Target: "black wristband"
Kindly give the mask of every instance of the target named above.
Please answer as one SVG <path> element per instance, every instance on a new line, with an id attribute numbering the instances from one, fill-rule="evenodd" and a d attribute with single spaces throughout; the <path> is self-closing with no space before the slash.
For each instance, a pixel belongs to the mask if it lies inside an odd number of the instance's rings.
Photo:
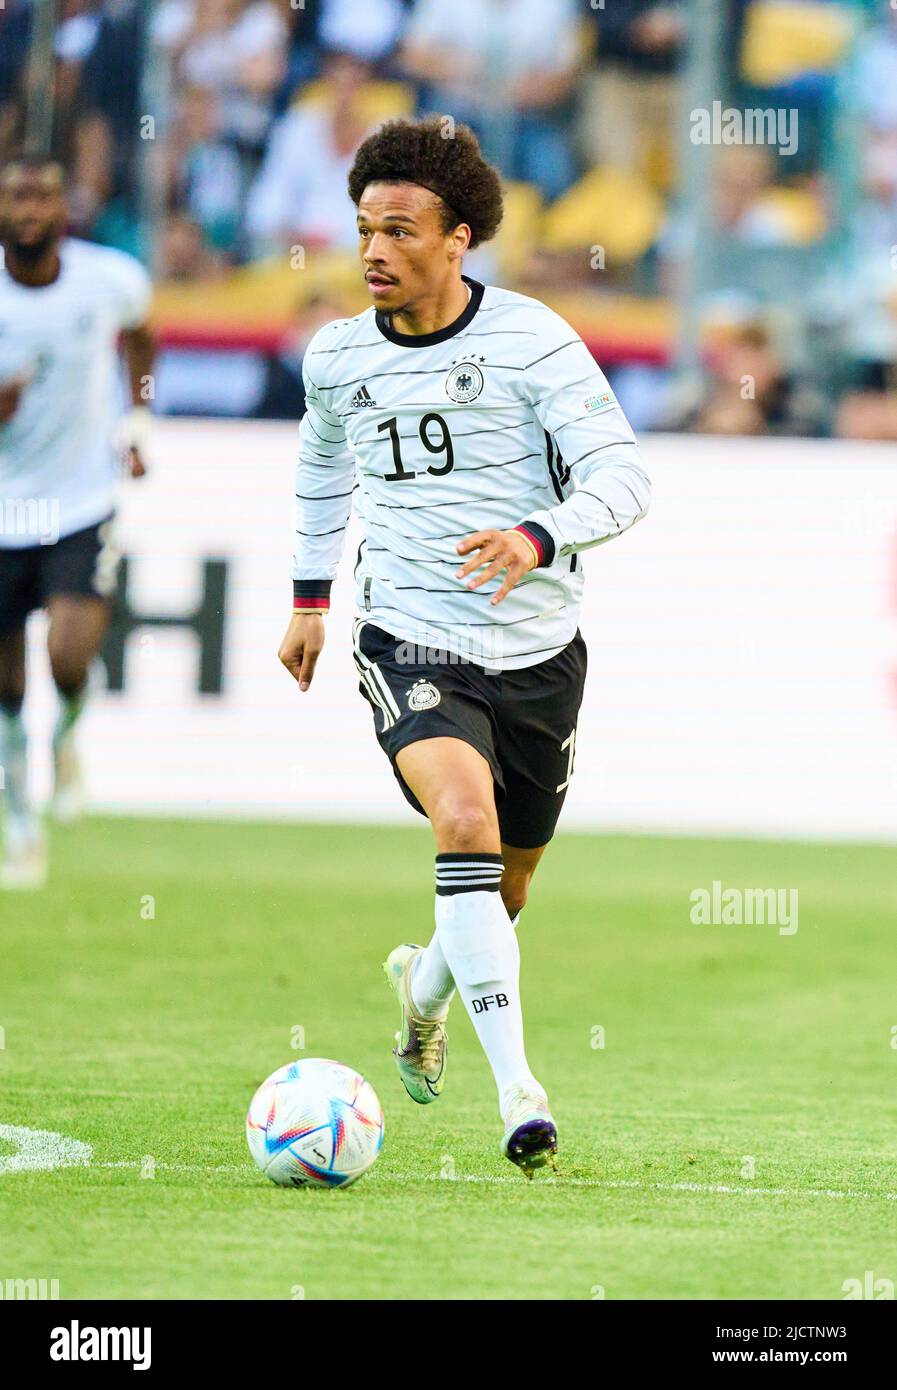
<path id="1" fill-rule="evenodd" d="M 330 599 L 331 580 L 293 580 L 293 609 L 329 611 Z"/>
<path id="2" fill-rule="evenodd" d="M 556 549 L 554 540 L 548 531 L 541 525 L 533 521 L 526 520 L 514 528 L 523 532 L 530 540 L 536 549 L 539 556 L 537 567 L 550 566 L 554 559 Z"/>

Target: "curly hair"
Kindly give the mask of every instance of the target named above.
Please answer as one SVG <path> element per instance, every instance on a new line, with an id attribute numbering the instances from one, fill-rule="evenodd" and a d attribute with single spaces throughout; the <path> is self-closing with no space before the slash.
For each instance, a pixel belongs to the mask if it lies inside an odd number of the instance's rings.
<path id="1" fill-rule="evenodd" d="M 498 172 L 483 158 L 476 135 L 465 124 L 447 125 L 447 117 L 434 116 L 418 121 L 394 120 L 384 124 L 359 146 L 348 179 L 349 195 L 357 207 L 366 187 L 373 182 L 410 183 L 427 188 L 443 203 L 443 229 L 446 234 L 460 223 L 469 224 L 471 231 L 470 249 L 494 237 L 503 216 L 501 183 Z"/>

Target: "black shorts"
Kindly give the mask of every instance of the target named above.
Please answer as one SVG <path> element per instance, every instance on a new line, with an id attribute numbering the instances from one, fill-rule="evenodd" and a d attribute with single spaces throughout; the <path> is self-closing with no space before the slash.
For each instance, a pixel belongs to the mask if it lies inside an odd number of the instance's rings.
<path id="1" fill-rule="evenodd" d="M 491 673 L 473 662 L 452 661 L 446 652 L 427 652 L 444 660 L 421 662 L 405 661 L 413 646 L 365 620 L 355 621 L 354 657 L 361 677 L 359 689 L 372 707 L 376 735 L 410 804 L 424 815 L 423 808 L 405 783 L 394 761 L 399 751 L 410 743 L 434 737 L 456 737 L 470 744 L 484 756 L 492 768 L 502 843 L 519 848 L 534 848 L 547 843 L 553 835 L 573 770 L 576 725 L 587 671 L 586 645 L 580 633 L 553 659 L 522 669 Z"/>
<path id="2" fill-rule="evenodd" d="M 52 544 L 15 548 L 0 548 L 0 632 L 11 632 L 23 626 L 29 614 L 44 605 L 53 595 L 77 595 L 108 599 L 115 590 L 119 555 L 114 536 L 114 522 L 111 518 L 64 537 Z"/>

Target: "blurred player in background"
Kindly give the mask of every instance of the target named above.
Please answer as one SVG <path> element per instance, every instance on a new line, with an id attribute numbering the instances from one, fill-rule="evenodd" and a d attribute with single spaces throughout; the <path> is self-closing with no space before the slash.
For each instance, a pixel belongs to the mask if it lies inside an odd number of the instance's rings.
<path id="1" fill-rule="evenodd" d="M 399 945 L 385 965 L 403 1011 L 396 1058 L 407 1093 L 420 1104 L 436 1100 L 444 1085 L 445 1019 L 456 987 L 493 1070 L 504 1129 L 501 1152 L 530 1175 L 556 1152 L 557 1134 L 545 1092 L 530 1069 L 524 1048 L 516 922 L 537 864 L 554 832 L 572 772 L 577 719 L 586 675 L 585 645 L 577 625 L 584 577 L 578 552 L 613 539 L 642 518 L 650 490 L 631 428 L 580 336 L 556 312 L 534 299 L 462 276 L 463 254 L 495 234 L 502 218 L 501 183 L 468 128 L 458 124 L 451 139 L 437 119 L 386 124 L 361 144 L 348 183 L 357 210 L 360 253 L 374 308 L 320 329 L 303 359 L 307 399 L 298 464 L 294 613 L 279 655 L 304 690 L 312 680 L 353 493 L 365 533 L 356 568 L 360 617 L 355 626 L 355 658 L 378 738 L 408 801 L 431 820 L 436 840 L 436 933 L 428 946 Z"/>
<path id="2" fill-rule="evenodd" d="M 73 821 L 81 809 L 82 789 L 73 731 L 84 706 L 89 668 L 100 647 L 108 621 L 108 602 L 116 583 L 117 556 L 113 526 L 117 481 L 124 452 L 131 477 L 142 477 L 149 410 L 145 402 L 153 359 L 153 342 L 147 323 L 151 294 L 150 279 L 137 261 L 123 253 L 66 237 L 67 212 L 62 169 L 52 160 L 22 159 L 0 170 L 0 238 L 4 259 L 0 274 L 0 735 L 0 754 L 5 804 L 5 854 L 0 880 L 4 888 L 38 887 L 46 874 L 40 819 L 29 801 L 26 735 L 22 716 L 26 675 L 25 623 L 31 611 L 44 606 L 48 615 L 48 655 L 60 703 L 53 738 L 55 779 L 52 810 L 59 819 Z M 132 409 L 122 420 L 118 348 L 119 336 L 128 371 Z"/>

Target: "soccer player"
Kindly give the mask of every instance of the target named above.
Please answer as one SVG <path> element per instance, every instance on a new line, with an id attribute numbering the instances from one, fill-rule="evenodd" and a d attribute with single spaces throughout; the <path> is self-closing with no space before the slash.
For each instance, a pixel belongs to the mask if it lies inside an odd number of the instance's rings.
<path id="1" fill-rule="evenodd" d="M 74 729 L 84 706 L 88 670 L 104 636 L 117 565 L 113 520 L 120 451 L 125 451 L 131 477 L 144 474 L 144 443 L 150 411 L 143 400 L 152 367 L 153 345 L 147 322 L 151 291 L 147 273 L 130 255 L 64 237 L 67 217 L 62 170 L 51 160 L 22 159 L 0 170 L 0 433 L 0 753 L 5 803 L 5 860 L 0 871 L 0 885 L 11 889 L 38 886 L 46 875 L 40 821 L 29 799 L 25 731 L 22 716 L 25 687 L 25 624 L 30 611 L 42 606 L 48 611 L 48 655 L 60 705 L 53 737 L 55 776 L 53 808 L 60 819 L 74 819 L 81 805 L 80 774 L 74 743 Z M 117 344 L 120 334 L 134 407 L 122 422 Z"/>
<path id="2" fill-rule="evenodd" d="M 399 945 L 383 967 L 402 1007 L 396 1054 L 400 1077 L 413 1100 L 428 1104 L 441 1094 L 445 1077 L 445 1021 L 453 994 L 458 991 L 494 1073 L 503 1125 L 502 1152 L 529 1175 L 557 1151 L 557 1133 L 545 1093 L 526 1060 L 519 986 L 520 959 L 515 929 L 534 871 L 555 828 L 573 769 L 576 725 L 586 671 L 586 649 L 577 625 L 583 582 L 580 552 L 622 534 L 646 513 L 650 487 L 624 414 L 577 332 L 536 299 L 475 282 L 461 274 L 465 251 L 495 235 L 502 216 L 501 184 L 468 129 L 435 119 L 385 124 L 360 146 L 349 178 L 364 273 L 374 305 L 357 317 L 328 324 L 312 339 L 303 362 L 308 409 L 300 427 L 293 613 L 279 657 L 306 692 L 324 644 L 324 620 L 353 496 L 366 535 L 358 555 L 354 656 L 379 739 L 407 801 L 431 821 L 436 849 L 435 933 L 427 946 Z"/>

